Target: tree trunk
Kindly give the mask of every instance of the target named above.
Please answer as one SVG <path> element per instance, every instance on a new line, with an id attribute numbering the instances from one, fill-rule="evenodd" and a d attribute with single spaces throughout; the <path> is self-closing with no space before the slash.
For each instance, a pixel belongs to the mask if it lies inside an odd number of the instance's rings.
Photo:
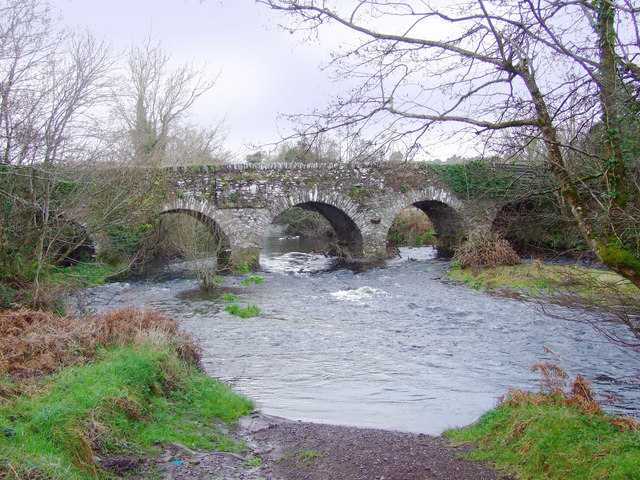
<path id="1" fill-rule="evenodd" d="M 526 62 L 523 61 L 515 67 L 517 72 L 523 80 L 529 92 L 536 107 L 540 130 L 547 149 L 551 172 L 559 183 L 561 196 L 568 206 L 572 215 L 575 220 L 582 235 L 593 254 L 603 263 L 617 273 L 626 278 L 640 289 L 640 261 L 628 252 L 613 246 L 609 246 L 606 240 L 598 237 L 588 217 L 584 203 L 567 170 L 563 155 L 559 145 L 556 129 L 550 116 L 543 96 L 537 85 L 534 74 Z"/>

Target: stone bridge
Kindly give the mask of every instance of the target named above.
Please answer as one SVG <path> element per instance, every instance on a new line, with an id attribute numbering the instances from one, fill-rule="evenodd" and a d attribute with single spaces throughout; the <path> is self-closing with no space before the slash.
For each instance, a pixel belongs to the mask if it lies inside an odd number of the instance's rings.
<path id="1" fill-rule="evenodd" d="M 383 164 L 372 165 L 322 164 L 303 164 L 229 165 L 167 168 L 164 172 L 169 185 L 170 196 L 161 213 L 183 213 L 197 218 L 204 223 L 223 245 L 221 259 L 248 251 L 258 255 L 264 233 L 276 216 L 294 206 L 320 213 L 327 219 L 334 229 L 341 248 L 349 256 L 369 261 L 384 258 L 388 231 L 397 215 L 406 207 L 413 205 L 425 212 L 434 225 L 438 248 L 450 248 L 460 241 L 471 224 L 488 221 L 487 208 L 465 204 L 424 165 L 400 164 Z"/>

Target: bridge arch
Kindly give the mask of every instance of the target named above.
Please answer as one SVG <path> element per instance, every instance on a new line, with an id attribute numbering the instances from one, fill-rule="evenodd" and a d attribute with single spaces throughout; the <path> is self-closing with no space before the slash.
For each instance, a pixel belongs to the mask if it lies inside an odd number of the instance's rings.
<path id="1" fill-rule="evenodd" d="M 61 264 L 65 266 L 73 265 L 87 261 L 92 258 L 96 257 L 98 250 L 98 243 L 95 237 L 86 224 L 72 218 L 69 218 L 64 215 L 58 215 L 55 221 L 62 224 L 55 228 L 56 234 L 52 242 L 60 245 L 59 253 Z"/>
<path id="2" fill-rule="evenodd" d="M 572 222 L 565 217 L 560 210 L 560 206 L 547 199 L 538 197 L 531 197 L 512 202 L 497 205 L 491 219 L 491 229 L 505 238 L 520 255 L 525 255 L 535 252 L 545 252 L 563 250 L 569 251 L 574 250 L 583 244 L 583 237 Z"/>
<path id="3" fill-rule="evenodd" d="M 297 207 L 318 213 L 326 219 L 335 231 L 339 248 L 345 256 L 357 258 L 363 256 L 363 236 L 362 232 L 365 220 L 363 214 L 357 209 L 357 205 L 349 199 L 335 192 L 326 192 L 316 187 L 310 190 L 303 190 L 292 196 L 276 198 L 268 209 L 267 224 L 271 224 L 276 217 L 290 208 Z"/>
<path id="4" fill-rule="evenodd" d="M 65 211 L 50 211 L 47 216 L 42 209 L 37 219 L 38 224 L 42 226 L 47 223 L 50 236 L 45 240 L 49 243 L 48 253 L 51 257 L 51 261 L 62 266 L 70 266 L 85 262 L 96 257 L 100 245 L 96 238 L 96 231 L 91 229 L 88 224 L 83 221 L 81 217 Z"/>
<path id="5" fill-rule="evenodd" d="M 395 219 L 403 209 L 409 206 L 414 206 L 426 214 L 433 225 L 436 236 L 436 245 L 439 250 L 449 252 L 463 240 L 466 234 L 467 226 L 462 214 L 463 204 L 458 198 L 449 191 L 439 187 L 430 187 L 420 190 L 408 192 L 397 199 L 389 215 L 391 219 L 387 227 L 388 230 Z"/>
<path id="6" fill-rule="evenodd" d="M 339 254 L 349 257 L 358 257 L 362 255 L 363 245 L 363 239 L 361 231 L 353 220 L 342 210 L 332 205 L 320 202 L 304 202 L 288 208 L 297 207 L 306 210 L 318 213 L 328 221 L 335 233 L 338 242 L 337 249 Z"/>
<path id="7" fill-rule="evenodd" d="M 436 231 L 436 243 L 441 248 L 451 248 L 464 238 L 467 228 L 479 223 L 485 223 L 490 205 L 469 204 L 461 200 L 430 170 L 407 164 L 402 171 L 364 165 L 320 164 L 246 165 L 241 164 L 194 169 L 174 168 L 167 181 L 176 198 L 170 208 L 184 208 L 207 215 L 228 235 L 232 252 L 236 258 L 246 253 L 259 254 L 266 231 L 278 215 L 296 205 L 317 212 L 329 221 L 344 244 L 348 245 L 352 255 L 374 261 L 384 259 L 389 229 L 400 212 L 406 207 L 413 205 L 425 212 L 431 219 Z"/>
<path id="8" fill-rule="evenodd" d="M 231 256 L 231 243 L 229 237 L 214 215 L 215 210 L 207 205 L 190 201 L 177 201 L 164 207 L 159 215 L 174 214 L 184 214 L 196 219 L 204 225 L 213 237 L 215 243 L 218 245 L 216 254 L 219 267 L 226 267 L 229 265 Z"/>

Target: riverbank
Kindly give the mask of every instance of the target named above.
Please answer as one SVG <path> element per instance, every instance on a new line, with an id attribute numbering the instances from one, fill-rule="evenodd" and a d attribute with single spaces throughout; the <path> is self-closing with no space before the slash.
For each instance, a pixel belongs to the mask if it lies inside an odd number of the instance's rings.
<path id="1" fill-rule="evenodd" d="M 455 264 L 448 270 L 447 276 L 452 279 L 461 282 L 474 289 L 482 289 L 500 291 L 507 293 L 521 293 L 527 295 L 548 294 L 554 292 L 571 293 L 585 296 L 600 295 L 610 296 L 629 295 L 638 295 L 638 290 L 629 281 L 609 270 L 581 267 L 582 266 L 549 264 L 535 260 L 531 262 L 508 266 L 487 267 L 480 269 L 462 268 Z"/>
<path id="2" fill-rule="evenodd" d="M 144 459 L 159 453 L 161 446 L 180 443 L 196 448 L 238 451 L 243 447 L 225 434 L 225 426 L 254 408 L 252 402 L 234 393 L 226 386 L 210 378 L 200 368 L 200 347 L 192 338 L 179 330 L 176 322 L 150 311 L 144 312 L 130 308 L 82 318 L 60 317 L 48 313 L 24 310 L 0 312 L 0 474 L 0 478 L 81 480 L 114 477 L 142 464 Z"/>
<path id="3" fill-rule="evenodd" d="M 355 480 L 528 480 L 632 480 L 640 478 L 640 433 L 632 420 L 600 415 L 584 409 L 585 403 L 566 404 L 545 394 L 519 392 L 512 394 L 504 404 L 488 413 L 476 424 L 436 437 L 427 435 L 294 421 L 255 412 L 239 419 L 237 427 L 229 434 L 245 448 L 239 453 L 196 451 L 174 444 L 166 445 L 161 456 L 147 459 L 140 472 L 129 478 L 133 480 L 150 480 L 160 478 L 176 480 L 203 480 L 213 478 L 252 480 L 324 480 L 328 479 Z"/>
<path id="4" fill-rule="evenodd" d="M 150 480 L 154 478 L 170 478 L 174 480 L 202 480 L 214 478 L 253 480 L 324 480 L 328 479 L 357 480 L 361 479 L 412 480 L 505 480 L 514 478 L 491 469 L 482 462 L 471 461 L 460 456 L 469 450 L 463 446 L 452 444 L 447 438 L 372 429 L 367 429 L 294 421 L 255 412 L 251 415 L 241 418 L 235 431 L 236 441 L 244 443 L 247 450 L 239 455 L 190 450 L 169 445 L 162 455 L 149 461 L 145 467 L 146 473 L 135 476 L 134 480 Z"/>
<path id="5" fill-rule="evenodd" d="M 210 479 L 212 475 L 241 479 L 295 479 L 356 478 L 423 479 L 426 472 L 432 472 L 431 478 L 454 480 L 496 480 L 504 477 L 477 463 L 457 457 L 463 448 L 450 445 L 445 439 L 422 435 L 291 421 L 258 413 L 244 417 L 254 405 L 200 371 L 200 349 L 190 336 L 180 332 L 176 322 L 151 311 L 144 312 L 129 308 L 83 318 L 60 317 L 47 313 L 24 310 L 0 312 L 0 430 L 0 478 L 79 480 L 105 478 L 156 479 Z"/>
<path id="6" fill-rule="evenodd" d="M 253 404 L 204 374 L 199 368 L 199 346 L 180 330 L 175 322 L 150 311 L 126 309 L 90 317 L 72 318 L 25 310 L 0 313 L 0 437 L 0 478 L 32 479 L 41 478 L 72 480 L 119 478 L 146 480 L 162 478 L 203 480 L 215 477 L 256 480 L 311 479 L 381 479 L 502 480 L 519 478 L 582 479 L 581 472 L 606 472 L 589 478 L 633 479 L 640 470 L 640 433 L 637 422 L 604 415 L 588 401 L 574 402 L 576 386 L 570 395 L 551 391 L 544 394 L 517 394 L 528 401 L 515 405 L 512 396 L 473 425 L 437 436 L 293 421 L 256 412 L 247 415 Z M 528 462 L 528 452 L 538 451 L 534 475 L 519 468 Z M 474 443 L 480 448 L 471 452 L 468 446 L 452 444 L 449 438 Z M 569 447 L 578 463 L 580 470 L 565 458 Z M 572 428 L 567 428 L 557 418 L 572 418 Z M 490 469 L 484 461 L 500 464 L 500 470 Z M 565 435 L 556 441 L 549 441 L 560 429 Z M 503 453 L 516 449 L 525 458 Z M 540 477 L 536 472 L 553 472 Z"/>

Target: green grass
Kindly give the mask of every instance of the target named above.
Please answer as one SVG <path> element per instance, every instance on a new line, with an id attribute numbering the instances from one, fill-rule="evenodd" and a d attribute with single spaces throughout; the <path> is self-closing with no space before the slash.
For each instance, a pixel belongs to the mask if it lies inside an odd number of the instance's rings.
<path id="1" fill-rule="evenodd" d="M 278 463 L 290 459 L 297 459 L 296 466 L 299 467 L 310 467 L 312 463 L 316 460 L 323 458 L 323 454 L 315 450 L 297 451 L 290 451 L 288 450 L 282 455 L 273 462 Z"/>
<path id="2" fill-rule="evenodd" d="M 251 304 L 244 308 L 234 302 L 233 304 L 227 305 L 223 310 L 233 315 L 238 316 L 242 318 L 248 318 L 258 316 L 260 313 L 260 309 L 258 306 Z"/>
<path id="3" fill-rule="evenodd" d="M 233 315 L 238 316 L 242 318 L 249 318 L 254 317 L 259 315 L 261 311 L 259 307 L 253 304 L 250 304 L 245 307 L 240 306 L 237 302 L 237 297 L 230 293 L 226 293 L 221 296 L 222 300 L 229 302 L 234 302 L 224 307 L 223 310 Z M 261 277 L 256 277 L 261 280 Z"/>
<path id="4" fill-rule="evenodd" d="M 259 456 L 249 455 L 245 461 L 243 463 L 244 466 L 253 467 L 258 467 L 262 465 L 262 460 Z"/>
<path id="5" fill-rule="evenodd" d="M 122 268 L 105 264 L 85 263 L 66 267 L 51 267 L 45 280 L 49 285 L 67 285 L 73 287 L 89 287 L 99 285 L 105 282 L 108 278 L 118 273 Z"/>
<path id="6" fill-rule="evenodd" d="M 158 453 L 160 445 L 167 442 L 178 442 L 191 448 L 239 450 L 241 446 L 222 435 L 217 427 L 222 422 L 230 422 L 254 408 L 251 402 L 234 394 L 229 388 L 211 379 L 195 368 L 181 363 L 175 348 L 169 344 L 159 345 L 146 344 L 136 347 L 124 347 L 101 351 L 97 360 L 83 366 L 67 368 L 47 379 L 35 395 L 0 399 L 0 478 L 46 478 L 70 480 L 95 478 L 96 473 L 103 478 L 93 461 L 93 455 L 123 454 L 141 456 Z"/>
<path id="7" fill-rule="evenodd" d="M 260 285 L 264 284 L 264 280 L 262 277 L 258 276 L 250 276 L 244 279 L 243 279 L 241 283 L 246 286 L 252 283 L 259 285 Z"/>
<path id="8" fill-rule="evenodd" d="M 240 263 L 235 265 L 235 268 L 236 272 L 243 273 L 248 273 L 250 270 L 250 266 L 248 262 L 244 262 L 246 263 Z"/>
<path id="9" fill-rule="evenodd" d="M 302 451 L 298 456 L 299 460 L 297 466 L 302 467 L 310 467 L 313 462 L 323 457 L 323 454 L 313 450 Z"/>
<path id="10" fill-rule="evenodd" d="M 537 263 L 487 268 L 475 271 L 471 269 L 463 269 L 455 265 L 447 272 L 450 278 L 466 283 L 473 288 L 498 289 L 510 288 L 519 290 L 529 293 L 535 293 L 553 290 L 561 290 L 588 295 L 593 294 L 614 294 L 637 295 L 638 291 L 631 283 L 613 272 L 573 266 L 548 265 Z"/>
<path id="11" fill-rule="evenodd" d="M 606 417 L 581 414 L 578 406 L 529 404 L 512 406 L 503 404 L 483 416 L 476 424 L 461 429 L 451 430 L 445 434 L 456 441 L 468 442 L 478 447 L 470 455 L 471 459 L 487 461 L 511 473 L 515 473 L 520 480 L 625 480 L 640 479 L 640 430 L 622 430 L 608 421 Z"/>
<path id="12" fill-rule="evenodd" d="M 415 247 L 419 247 L 425 245 L 431 245 L 435 243 L 435 231 L 436 230 L 432 229 L 422 234 L 417 234 L 411 239 L 410 246 Z"/>

